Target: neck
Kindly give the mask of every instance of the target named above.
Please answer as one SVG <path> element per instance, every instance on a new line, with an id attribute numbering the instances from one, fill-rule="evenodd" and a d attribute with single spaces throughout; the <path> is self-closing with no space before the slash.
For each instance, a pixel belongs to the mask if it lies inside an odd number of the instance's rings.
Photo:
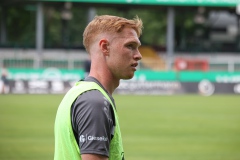
<path id="1" fill-rule="evenodd" d="M 95 78 L 100 82 L 110 95 L 112 95 L 114 91 L 119 85 L 120 80 L 113 77 L 113 76 L 109 70 L 106 70 L 106 68 L 95 66 L 93 65 L 95 64 L 91 65 L 91 69 L 89 75 L 90 76 L 94 77 Z"/>

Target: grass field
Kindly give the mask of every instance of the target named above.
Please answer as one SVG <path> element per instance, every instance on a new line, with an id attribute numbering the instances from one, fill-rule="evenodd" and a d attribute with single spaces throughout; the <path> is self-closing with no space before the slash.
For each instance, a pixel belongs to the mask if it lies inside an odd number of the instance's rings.
<path id="1" fill-rule="evenodd" d="M 179 96 L 148 96 L 114 95 L 120 120 L 125 151 L 125 156 L 127 160 L 240 160 L 240 96 L 226 95 L 217 95 L 209 97 L 204 97 L 195 95 Z M 0 95 L 0 160 L 53 160 L 54 140 L 53 129 L 55 116 L 57 107 L 63 96 L 64 95 Z"/>

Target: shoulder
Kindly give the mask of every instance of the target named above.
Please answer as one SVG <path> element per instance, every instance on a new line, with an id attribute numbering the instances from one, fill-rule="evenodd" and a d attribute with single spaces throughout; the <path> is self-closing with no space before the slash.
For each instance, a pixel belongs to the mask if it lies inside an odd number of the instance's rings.
<path id="1" fill-rule="evenodd" d="M 75 103 L 77 104 L 81 103 L 79 104 L 85 105 L 83 104 L 99 105 L 103 105 L 106 100 L 103 94 L 98 90 L 89 90 L 91 91 L 87 91 L 83 93 L 77 98 Z"/>
<path id="2" fill-rule="evenodd" d="M 74 103 L 72 107 L 72 111 L 76 113 L 86 114 L 90 114 L 101 115 L 97 113 L 104 113 L 108 115 L 109 115 L 110 106 L 111 106 L 109 102 L 99 90 L 91 90 L 83 93 L 79 96 L 78 97 Z"/>

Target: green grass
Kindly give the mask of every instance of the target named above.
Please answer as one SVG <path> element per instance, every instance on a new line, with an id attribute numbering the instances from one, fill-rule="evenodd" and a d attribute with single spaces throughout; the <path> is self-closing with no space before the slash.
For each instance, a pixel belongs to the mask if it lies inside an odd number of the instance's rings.
<path id="1" fill-rule="evenodd" d="M 240 96 L 226 95 L 217 95 L 209 97 L 204 97 L 195 95 L 179 96 L 148 96 L 114 95 L 120 120 L 126 159 L 129 160 L 240 160 Z M 0 95 L 0 160 L 53 160 L 54 140 L 53 129 L 55 116 L 58 105 L 64 95 Z"/>

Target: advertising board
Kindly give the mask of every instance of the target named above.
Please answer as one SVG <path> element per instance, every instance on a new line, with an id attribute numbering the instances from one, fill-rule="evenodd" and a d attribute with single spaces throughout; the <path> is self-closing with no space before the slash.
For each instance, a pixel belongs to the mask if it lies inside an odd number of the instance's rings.
<path id="1" fill-rule="evenodd" d="M 165 72 L 146 70 L 141 70 L 136 72 L 135 76 L 130 80 L 121 80 L 119 86 L 114 93 L 121 94 L 162 94 L 166 95 L 179 94 L 199 94 L 207 96 L 214 94 L 240 94 L 240 72 L 200 72 L 188 71 L 174 72 L 176 71 Z M 0 88 L 5 87 L 4 91 L 7 93 L 18 94 L 63 94 L 67 92 L 76 82 L 84 78 L 85 74 L 83 70 L 62 70 L 55 68 L 50 68 L 46 69 L 40 69 L 36 70 L 32 69 L 8 69 L 8 84 L 4 86 L 0 80 Z"/>

